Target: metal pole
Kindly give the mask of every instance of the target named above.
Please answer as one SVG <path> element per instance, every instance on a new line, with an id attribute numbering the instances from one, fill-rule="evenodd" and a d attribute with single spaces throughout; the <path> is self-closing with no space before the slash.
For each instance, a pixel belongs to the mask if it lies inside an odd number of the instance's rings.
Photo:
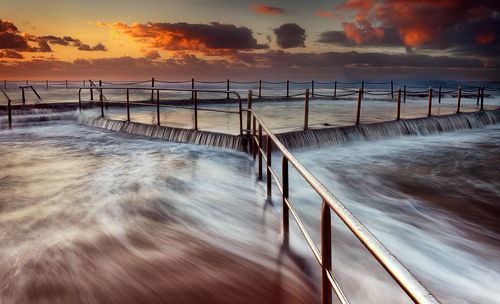
<path id="1" fill-rule="evenodd" d="M 406 85 L 404 85 L 404 104 L 406 101 Z"/>
<path id="2" fill-rule="evenodd" d="M 305 103 L 304 120 L 304 131 L 308 130 L 308 123 L 309 105 L 309 89 L 306 89 L 305 96 Z"/>
<path id="3" fill-rule="evenodd" d="M 22 90 L 22 104 L 25 105 L 25 91 L 23 87 Z"/>
<path id="4" fill-rule="evenodd" d="M 26 81 L 26 85 L 28 85 L 29 84 L 27 79 Z"/>
<path id="5" fill-rule="evenodd" d="M 362 88 L 361 86 L 362 97 L 364 97 L 364 81 L 362 81 Z"/>
<path id="6" fill-rule="evenodd" d="M 429 90 L 429 97 L 428 112 L 428 117 L 432 116 L 431 115 L 432 109 L 432 87 L 430 87 Z"/>
<path id="7" fill-rule="evenodd" d="M 68 89 L 68 81 L 66 79 L 66 89 Z"/>
<path id="8" fill-rule="evenodd" d="M 399 86 L 398 90 L 397 107 L 397 116 L 396 120 L 400 120 L 400 116 L 401 100 L 401 89 Z"/>
<path id="9" fill-rule="evenodd" d="M 6 91 L 6 80 L 4 80 L 4 88 Z M 479 99 L 478 98 L 478 100 L 479 100 Z"/>
<path id="10" fill-rule="evenodd" d="M 129 99 L 129 90 L 127 87 L 126 92 L 126 100 L 127 104 L 126 102 L 127 108 L 127 121 L 131 122 L 130 121 L 130 114 Z"/>
<path id="11" fill-rule="evenodd" d="M 331 271 L 332 258 L 331 257 L 331 215 L 329 206 L 324 199 L 323 202 L 321 217 L 321 238 L 322 260 L 322 304 L 332 304 L 332 287 L 327 275 L 327 271 Z"/>
<path id="12" fill-rule="evenodd" d="M 477 105 L 479 105 L 480 97 L 481 89 L 481 85 L 478 85 L 477 101 Z"/>
<path id="13" fill-rule="evenodd" d="M 250 136 L 251 122 L 251 115 L 250 111 L 247 111 L 247 136 Z M 248 91 L 247 104 L 247 109 L 251 109 L 252 107 L 252 90 L 250 90 Z"/>
<path id="14" fill-rule="evenodd" d="M 256 118 L 253 114 L 253 133 L 252 139 L 253 147 L 252 154 L 253 152 L 253 159 L 255 162 L 256 158 L 257 146 L 256 139 L 255 139 L 257 135 L 256 132 Z"/>
<path id="15" fill-rule="evenodd" d="M 197 107 L 198 109 L 197 100 L 197 93 L 195 90 L 194 95 L 194 124 L 195 124 L 194 128 L 197 132 L 198 130 L 198 114 Z"/>
<path id="16" fill-rule="evenodd" d="M 151 102 L 153 102 L 154 98 L 154 90 L 151 90 Z M 152 88 L 154 88 L 154 76 L 152 79 Z"/>
<path id="17" fill-rule="evenodd" d="M 259 100 L 261 97 L 261 92 L 262 84 L 262 80 L 259 80 Z"/>
<path id="18" fill-rule="evenodd" d="M 271 139 L 269 135 L 270 134 L 267 134 L 266 139 L 266 148 L 267 160 L 266 164 L 267 170 L 266 176 L 267 182 L 267 194 L 269 198 L 271 197 L 272 183 L 271 177 L 272 179 L 271 172 Z"/>
<path id="19" fill-rule="evenodd" d="M 481 96 L 481 102 L 480 111 L 483 111 L 484 95 L 484 86 L 481 87 L 481 93 L 482 91 Z"/>
<path id="20" fill-rule="evenodd" d="M 337 81 L 335 81 L 334 88 L 334 97 L 336 97 L 337 85 Z"/>
<path id="21" fill-rule="evenodd" d="M 391 79 L 391 99 L 393 99 L 394 98 L 393 93 L 393 82 Z"/>
<path id="22" fill-rule="evenodd" d="M 46 80 L 46 88 L 48 91 L 49 87 L 48 80 Z"/>
<path id="23" fill-rule="evenodd" d="M 156 97 L 157 101 L 157 125 L 160 126 L 160 103 L 159 90 L 155 90 L 157 91 L 157 99 Z M 194 95 L 193 96 L 194 98 Z"/>
<path id="24" fill-rule="evenodd" d="M 91 101 L 95 100 L 93 98 L 93 89 L 90 89 L 90 93 Z M 92 87 L 92 82 L 89 81 L 89 87 Z"/>
<path id="25" fill-rule="evenodd" d="M 358 99 L 357 106 L 356 121 L 356 125 L 359 125 L 360 118 L 361 102 L 361 96 L 362 92 L 360 88 L 358 91 Z"/>
<path id="26" fill-rule="evenodd" d="M 12 100 L 8 99 L 8 119 L 9 129 L 12 129 L 12 116 L 11 101 Z"/>
<path id="27" fill-rule="evenodd" d="M 191 90 L 194 90 L 194 78 L 192 78 L 191 81 Z M 194 99 L 194 94 L 192 91 L 192 99 Z"/>
<path id="28" fill-rule="evenodd" d="M 262 180 L 262 142 L 262 126 L 259 121 L 258 135 L 258 139 L 259 157 L 259 165 L 258 176 L 259 180 Z"/>
<path id="29" fill-rule="evenodd" d="M 457 114 L 460 113 L 460 109 L 461 93 L 461 88 L 459 85 L 458 91 L 458 95 L 457 108 L 457 112 L 456 112 Z"/>
<path id="30" fill-rule="evenodd" d="M 84 79 L 83 82 L 83 87 L 85 87 L 85 83 L 86 84 Z"/>
<path id="31" fill-rule="evenodd" d="M 230 89 L 230 79 L 227 79 L 227 91 L 231 90 Z M 229 99 L 229 93 L 228 91 L 227 96 L 226 98 Z"/>
<path id="32" fill-rule="evenodd" d="M 287 80 L 287 91 L 286 98 L 289 98 L 289 80 Z"/>
<path id="33" fill-rule="evenodd" d="M 312 80 L 311 92 L 311 96 L 314 97 L 314 80 Z"/>
<path id="34" fill-rule="evenodd" d="M 288 159 L 283 155 L 282 162 L 282 171 L 283 193 L 282 211 L 283 215 L 283 245 L 288 246 L 289 244 L 289 210 L 288 206 L 286 202 L 289 196 L 289 186 L 288 163 Z"/>
<path id="35" fill-rule="evenodd" d="M 438 90 L 438 103 L 442 102 L 441 101 L 441 85 L 439 85 Z"/>
<path id="36" fill-rule="evenodd" d="M 103 100 L 102 89 L 98 89 L 100 90 L 97 92 L 101 93 L 99 94 L 100 96 L 101 112 L 101 116 L 104 117 L 104 109 Z"/>

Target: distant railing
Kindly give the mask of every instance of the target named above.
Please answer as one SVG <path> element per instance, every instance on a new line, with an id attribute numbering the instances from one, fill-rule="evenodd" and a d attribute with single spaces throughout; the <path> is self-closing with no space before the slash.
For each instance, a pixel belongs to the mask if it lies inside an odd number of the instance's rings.
<path id="1" fill-rule="evenodd" d="M 8 115 L 8 119 L 9 129 L 12 129 L 12 122 L 11 105 L 11 100 L 5 91 L 0 87 L 0 89 L 2 93 L 6 99 L 8 104 L 7 103 Z"/>
<path id="2" fill-rule="evenodd" d="M 206 111 L 239 114 L 239 133 L 241 137 L 243 135 L 242 114 L 242 101 L 240 96 L 236 91 L 214 90 L 209 90 L 195 89 L 196 90 L 187 89 L 148 88 L 110 87 L 98 87 L 94 85 L 90 87 L 83 87 L 79 88 L 79 110 L 82 111 L 82 105 L 81 90 L 90 90 L 90 92 L 97 90 L 100 97 L 101 116 L 104 116 L 104 100 L 106 100 L 106 108 L 109 101 L 103 95 L 104 90 L 126 90 L 126 102 L 113 101 L 113 103 L 122 104 L 126 105 L 127 121 L 130 121 L 130 105 L 149 106 L 156 106 L 157 125 L 160 125 L 160 108 L 163 107 L 187 109 L 193 110 L 194 116 L 194 129 L 198 131 L 198 111 Z M 209 93 L 231 94 L 235 95 L 238 100 L 238 111 L 220 110 L 214 109 L 198 108 L 198 92 Z M 181 92 L 191 92 L 192 94 L 193 107 L 189 107 L 170 105 L 160 103 L 160 91 Z M 151 99 L 151 103 L 140 102 L 130 102 L 130 96 L 129 92 L 132 90 L 143 91 L 151 91 L 153 97 L 153 92 L 156 92 L 156 104 L 153 104 L 153 98 Z"/>
<path id="3" fill-rule="evenodd" d="M 322 304 L 332 304 L 332 288 L 342 304 L 350 303 L 332 272 L 331 223 L 330 209 L 332 209 L 353 233 L 380 263 L 415 303 L 440 303 L 438 299 L 434 297 L 426 287 L 417 280 L 404 266 L 359 220 L 292 155 L 251 108 L 251 99 L 249 97 L 247 121 L 247 132 L 251 134 L 251 138 L 253 142 L 253 157 L 255 161 L 258 153 L 258 178 L 262 179 L 263 160 L 265 161 L 267 170 L 266 178 L 267 190 L 267 195 L 271 197 L 272 182 L 273 178 L 282 197 L 283 207 L 282 225 L 283 229 L 283 243 L 288 246 L 289 240 L 289 213 L 294 218 L 322 269 Z M 317 247 L 295 209 L 289 197 L 289 175 L 288 170 L 289 162 L 319 195 L 323 201 L 323 206 L 321 216 L 321 252 Z M 271 166 L 272 151 L 272 144 L 282 153 L 282 176 L 281 181 Z M 266 132 L 264 147 L 262 131 Z"/>

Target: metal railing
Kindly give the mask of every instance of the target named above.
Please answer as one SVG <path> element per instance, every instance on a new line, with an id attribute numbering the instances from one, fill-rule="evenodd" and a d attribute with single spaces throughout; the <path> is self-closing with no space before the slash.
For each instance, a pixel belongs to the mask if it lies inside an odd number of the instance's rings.
<path id="1" fill-rule="evenodd" d="M 26 86 L 22 86 L 18 87 L 22 90 L 22 104 L 24 105 L 26 100 L 25 97 L 25 89 L 31 89 L 35 94 L 40 101 L 44 101 L 42 99 L 33 86 L 29 85 L 24 85 Z"/>
<path id="2" fill-rule="evenodd" d="M 242 101 L 240 96 L 236 91 L 218 90 L 188 89 L 179 89 L 157 88 L 152 87 L 150 88 L 142 88 L 134 87 L 136 88 L 112 87 L 98 87 L 92 82 L 90 83 L 94 86 L 79 88 L 79 110 L 82 111 L 82 104 L 81 91 L 83 90 L 98 91 L 100 98 L 101 116 L 104 117 L 104 100 L 106 100 L 106 108 L 109 101 L 103 94 L 103 90 L 126 90 L 126 102 L 113 101 L 113 103 L 124 104 L 126 105 L 127 117 L 127 121 L 130 121 L 130 105 L 151 106 L 156 106 L 157 125 L 160 125 L 160 108 L 163 107 L 187 109 L 193 110 L 194 116 L 194 129 L 198 131 L 198 111 L 206 111 L 228 113 L 239 114 L 239 135 L 243 136 L 242 111 Z M 204 109 L 198 108 L 198 92 L 209 93 L 231 94 L 235 95 L 238 100 L 238 111 L 221 110 L 202 108 Z M 160 91 L 179 92 L 191 92 L 192 94 L 193 107 L 189 107 L 170 105 L 160 103 Z M 143 91 L 151 91 L 152 93 L 156 91 L 156 104 L 152 104 L 155 100 L 151 99 L 152 103 L 138 102 L 130 102 L 130 96 L 129 94 L 130 90 Z"/>
<path id="3" fill-rule="evenodd" d="M 371 253 L 415 303 L 438 304 L 439 300 L 414 276 L 328 189 L 292 155 L 251 108 L 251 98 L 249 98 L 248 109 L 244 109 L 248 114 L 247 126 L 253 140 L 253 157 L 255 161 L 258 153 L 258 177 L 262 179 L 263 160 L 265 161 L 267 170 L 266 178 L 268 196 L 271 196 L 272 180 L 273 178 L 283 199 L 283 215 L 282 219 L 283 231 L 283 243 L 288 246 L 289 238 L 289 213 L 294 218 L 322 269 L 322 300 L 324 304 L 330 304 L 332 300 L 332 287 L 341 303 L 350 303 L 332 272 L 331 225 L 331 208 L 351 231 Z M 289 198 L 289 178 L 288 169 L 290 163 L 319 195 L 323 199 L 321 218 L 321 252 L 317 247 L 295 209 Z M 282 154 L 282 183 L 271 166 L 272 150 L 273 143 Z M 264 148 L 262 130 L 267 133 L 265 148 Z"/>
<path id="4" fill-rule="evenodd" d="M 0 89 L 2 93 L 6 99 L 8 104 L 7 103 L 8 113 L 8 119 L 9 129 L 12 129 L 12 115 L 11 104 L 11 100 L 4 90 L 0 87 Z"/>

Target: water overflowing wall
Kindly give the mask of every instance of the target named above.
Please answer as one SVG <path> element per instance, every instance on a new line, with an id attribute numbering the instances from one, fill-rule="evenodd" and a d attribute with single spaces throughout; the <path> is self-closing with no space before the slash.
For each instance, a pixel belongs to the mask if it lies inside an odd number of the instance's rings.
<path id="1" fill-rule="evenodd" d="M 355 126 L 332 128 L 310 130 L 298 132 L 292 132 L 276 134 L 280 141 L 289 149 L 313 148 L 332 146 L 354 141 L 373 140 L 400 136 L 417 135 L 426 135 L 444 132 L 450 132 L 468 129 L 482 128 L 486 126 L 500 123 L 500 110 L 487 111 L 440 116 L 435 116 L 423 118 L 400 120 Z"/>
<path id="2" fill-rule="evenodd" d="M 93 117 L 82 115 L 78 116 L 79 124 L 106 129 L 111 131 L 127 133 L 145 136 L 169 141 L 212 146 L 242 151 L 246 151 L 246 139 L 233 135 L 179 128 L 145 124 L 134 122 L 114 120 L 98 117 Z"/>

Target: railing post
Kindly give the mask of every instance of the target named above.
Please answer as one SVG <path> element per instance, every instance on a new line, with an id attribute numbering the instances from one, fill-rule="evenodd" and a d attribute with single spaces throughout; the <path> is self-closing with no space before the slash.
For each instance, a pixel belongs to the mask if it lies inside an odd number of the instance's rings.
<path id="1" fill-rule="evenodd" d="M 364 96 L 364 81 L 362 81 L 361 92 L 363 98 Z"/>
<path id="2" fill-rule="evenodd" d="M 230 89 L 230 79 L 227 79 L 227 91 L 231 90 Z M 229 93 L 228 91 L 227 96 L 226 98 L 229 99 Z"/>
<path id="3" fill-rule="evenodd" d="M 393 80 L 391 80 L 391 99 L 393 99 L 394 98 L 393 93 Z"/>
<path id="4" fill-rule="evenodd" d="M 311 89 L 311 97 L 315 98 L 314 97 L 314 80 L 312 80 Z"/>
<path id="5" fill-rule="evenodd" d="M 251 135 L 250 134 L 251 124 L 251 115 L 250 111 L 248 111 L 247 112 L 247 136 Z M 252 108 L 252 90 L 250 90 L 248 91 L 247 104 L 247 109 L 251 110 L 250 109 Z"/>
<path id="6" fill-rule="evenodd" d="M 22 104 L 25 105 L 25 92 L 24 88 L 20 88 L 22 89 Z"/>
<path id="7" fill-rule="evenodd" d="M 460 109 L 461 95 L 461 88 L 459 85 L 458 91 L 458 95 L 457 108 L 457 112 L 456 112 L 457 114 L 460 113 Z"/>
<path id="8" fill-rule="evenodd" d="M 358 91 L 358 99 L 357 106 L 356 121 L 356 125 L 359 125 L 360 118 L 361 102 L 361 96 L 362 92 L 360 88 Z"/>
<path id="9" fill-rule="evenodd" d="M 252 145 L 253 149 L 252 151 L 253 157 L 254 162 L 256 159 L 257 148 L 256 135 L 257 137 L 256 130 L 256 119 L 255 115 L 252 115 L 253 119 L 253 128 L 252 126 L 253 134 L 252 139 L 253 147 Z"/>
<path id="10" fill-rule="evenodd" d="M 155 101 L 154 100 L 154 90 L 151 90 L 151 102 Z M 152 79 L 152 88 L 154 88 L 154 76 Z"/>
<path id="11" fill-rule="evenodd" d="M 259 155 L 258 177 L 260 181 L 261 179 L 262 181 L 262 150 L 262 126 L 259 121 L 258 136 Z"/>
<path id="12" fill-rule="evenodd" d="M 289 98 L 289 80 L 287 80 L 287 91 L 286 98 Z"/>
<path id="13" fill-rule="evenodd" d="M 477 105 L 479 105 L 480 97 L 481 89 L 481 85 L 478 85 L 477 100 Z"/>
<path id="14" fill-rule="evenodd" d="M 282 211 L 283 215 L 283 244 L 287 247 L 289 244 L 289 209 L 286 201 L 289 197 L 289 186 L 288 163 L 288 159 L 283 155 L 282 162 L 282 172 L 283 194 Z"/>
<path id="15" fill-rule="evenodd" d="M 404 85 L 404 104 L 406 101 L 406 85 Z"/>
<path id="16" fill-rule="evenodd" d="M 194 130 L 198 131 L 198 121 L 197 98 L 197 91 L 194 91 L 194 125 Z"/>
<path id="17" fill-rule="evenodd" d="M 428 117 L 432 116 L 431 115 L 432 109 L 432 87 L 430 87 L 429 90 L 429 96 L 428 111 Z"/>
<path id="18" fill-rule="evenodd" d="M 271 166 L 271 139 L 269 135 L 270 134 L 267 134 L 266 139 L 266 148 L 267 160 L 266 165 L 267 171 L 266 175 L 267 183 L 267 193 L 268 197 L 271 197 L 272 191 L 272 185 Z"/>
<path id="19" fill-rule="evenodd" d="M 401 89 L 399 86 L 398 90 L 397 105 L 397 116 L 396 120 L 400 120 L 400 116 L 401 102 Z"/>
<path id="20" fill-rule="evenodd" d="M 337 87 L 337 81 L 335 81 L 334 86 L 334 97 L 336 97 Z"/>
<path id="21" fill-rule="evenodd" d="M 68 89 L 68 81 L 66 79 L 66 89 Z"/>
<path id="22" fill-rule="evenodd" d="M 331 284 L 327 275 L 327 271 L 331 271 L 332 258 L 331 257 L 331 218 L 330 207 L 324 199 L 323 201 L 321 217 L 321 238 L 322 260 L 322 304 L 332 304 L 332 288 Z"/>
<path id="23" fill-rule="evenodd" d="M 99 92 L 100 99 L 101 111 L 101 116 L 104 117 L 104 107 L 103 98 L 102 89 L 100 88 L 98 92 Z"/>
<path id="24" fill-rule="evenodd" d="M 48 91 L 49 88 L 49 84 L 47 79 L 46 81 L 46 88 Z"/>
<path id="25" fill-rule="evenodd" d="M 158 126 L 162 125 L 160 123 L 160 96 L 158 88 L 156 91 L 157 91 L 157 99 L 156 97 L 157 101 L 157 124 Z"/>
<path id="26" fill-rule="evenodd" d="M 94 100 L 93 95 L 93 89 L 90 87 L 92 87 L 92 83 L 93 82 L 89 81 L 89 87 L 91 88 L 90 91 L 90 97 L 92 102 Z"/>
<path id="27" fill-rule="evenodd" d="M 258 94 L 260 100 L 261 97 L 261 93 L 262 85 L 262 81 L 260 78 L 259 83 L 259 96 Z"/>
<path id="28" fill-rule="evenodd" d="M 194 81 L 195 81 L 193 77 L 191 80 L 191 90 L 194 90 Z M 194 99 L 194 92 L 192 92 L 192 99 Z"/>
<path id="29" fill-rule="evenodd" d="M 483 111 L 484 97 L 484 86 L 482 86 L 481 89 L 481 100 L 480 111 Z"/>
<path id="30" fill-rule="evenodd" d="M 4 80 L 4 88 L 6 91 L 6 80 Z M 479 100 L 479 99 L 478 98 L 478 100 Z"/>
<path id="31" fill-rule="evenodd" d="M 27 79 L 26 81 L 26 85 L 29 85 L 29 83 Z"/>
<path id="32" fill-rule="evenodd" d="M 127 87 L 126 92 L 126 100 L 127 104 L 126 102 L 127 110 L 127 121 L 131 122 L 130 121 L 130 114 L 129 99 L 129 90 Z"/>
<path id="33" fill-rule="evenodd" d="M 83 87 L 85 87 L 86 83 L 84 79 L 83 82 Z"/>
<path id="34" fill-rule="evenodd" d="M 305 102 L 304 119 L 304 131 L 308 130 L 308 125 L 309 107 L 309 89 L 306 89 L 305 94 Z"/>
<path id="35" fill-rule="evenodd" d="M 439 85 L 438 90 L 438 102 L 440 105 L 441 99 L 441 85 Z"/>
<path id="36" fill-rule="evenodd" d="M 11 101 L 12 100 L 8 99 L 8 119 L 9 129 L 12 129 L 12 116 Z"/>

